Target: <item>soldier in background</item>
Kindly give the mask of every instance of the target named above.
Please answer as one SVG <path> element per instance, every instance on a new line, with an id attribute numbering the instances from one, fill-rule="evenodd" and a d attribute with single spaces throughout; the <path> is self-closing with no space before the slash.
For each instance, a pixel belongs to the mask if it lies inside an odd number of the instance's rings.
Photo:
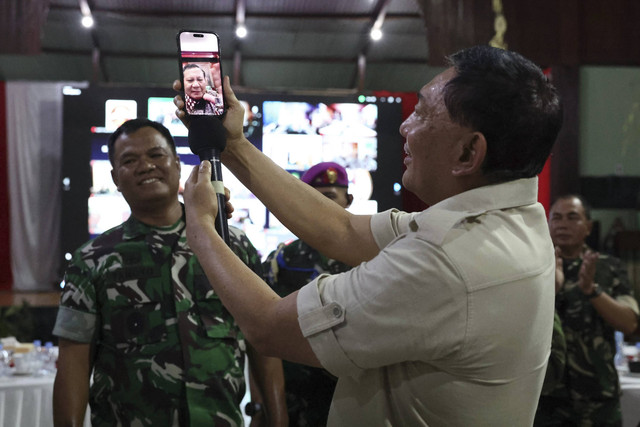
<path id="1" fill-rule="evenodd" d="M 614 332 L 618 330 L 626 334 L 632 333 L 637 327 L 638 305 L 632 295 L 626 271 L 619 259 L 595 252 L 584 243 L 592 230 L 590 208 L 583 198 L 577 195 L 567 195 L 559 198 L 550 209 L 549 223 L 552 240 L 556 248 L 556 309 L 561 321 L 566 343 L 566 363 L 563 377 L 551 390 L 543 389 L 534 426 L 621 426 L 620 385 L 614 362 L 616 349 Z"/>
<path id="2" fill-rule="evenodd" d="M 54 389 L 54 425 L 82 425 L 88 402 L 91 408 L 91 419 L 93 427 L 123 425 L 150 426 L 198 426 L 211 425 L 242 426 L 244 422 L 240 404 L 245 394 L 244 365 L 246 351 L 263 399 L 262 406 L 267 409 L 263 425 L 287 425 L 282 369 L 279 359 L 259 358 L 245 340 L 234 320 L 220 302 L 186 240 L 184 210 L 178 199 L 180 164 L 172 137 L 163 125 L 144 119 L 136 119 L 124 123 L 110 137 L 108 146 L 113 180 L 131 208 L 131 216 L 127 221 L 85 244 L 75 252 L 66 273 L 57 321 L 53 333 L 59 337 L 60 351 Z M 259 275 L 262 271 L 256 250 L 241 231 L 230 226 L 231 248 L 242 261 Z"/>
<path id="3" fill-rule="evenodd" d="M 286 396 L 290 425 L 297 426 L 317 427 L 326 425 L 330 405 L 337 379 L 324 369 L 283 361 L 286 387 Z M 351 267 L 339 261 L 327 257 L 299 239 L 287 244 L 281 244 L 267 258 L 263 264 L 266 280 L 278 295 L 283 297 L 297 290 L 321 274 L 336 274 L 348 271 Z M 302 175 L 301 180 L 344 208 L 350 207 L 354 197 L 348 191 L 349 180 L 346 170 L 335 162 L 324 162 L 312 166 Z"/>

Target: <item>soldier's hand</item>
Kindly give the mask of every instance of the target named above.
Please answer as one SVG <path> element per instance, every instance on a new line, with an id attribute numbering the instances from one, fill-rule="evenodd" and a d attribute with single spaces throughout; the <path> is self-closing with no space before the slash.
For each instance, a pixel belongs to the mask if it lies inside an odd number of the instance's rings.
<path id="1" fill-rule="evenodd" d="M 593 292 L 595 284 L 594 282 L 596 267 L 596 263 L 600 253 L 589 250 L 583 254 L 582 260 L 583 259 L 579 274 L 578 284 L 580 288 L 585 295 L 589 295 Z"/>

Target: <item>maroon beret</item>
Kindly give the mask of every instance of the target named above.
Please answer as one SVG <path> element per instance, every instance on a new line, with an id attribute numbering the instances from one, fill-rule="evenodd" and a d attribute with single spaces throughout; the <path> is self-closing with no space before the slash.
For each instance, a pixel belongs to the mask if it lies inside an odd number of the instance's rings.
<path id="1" fill-rule="evenodd" d="M 334 186 L 343 187 L 348 187 L 349 180 L 346 170 L 340 165 L 334 162 L 322 162 L 313 166 L 304 173 L 301 178 L 302 181 L 314 187 Z"/>

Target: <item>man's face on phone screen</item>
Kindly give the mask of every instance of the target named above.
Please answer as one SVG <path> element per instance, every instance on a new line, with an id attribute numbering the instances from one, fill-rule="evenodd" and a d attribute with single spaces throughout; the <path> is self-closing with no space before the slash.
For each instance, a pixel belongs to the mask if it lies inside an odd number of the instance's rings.
<path id="1" fill-rule="evenodd" d="M 187 96 L 191 97 L 193 99 L 198 100 L 202 98 L 205 92 L 206 82 L 203 70 L 195 67 L 186 69 L 183 73 L 184 77 L 185 92 Z"/>

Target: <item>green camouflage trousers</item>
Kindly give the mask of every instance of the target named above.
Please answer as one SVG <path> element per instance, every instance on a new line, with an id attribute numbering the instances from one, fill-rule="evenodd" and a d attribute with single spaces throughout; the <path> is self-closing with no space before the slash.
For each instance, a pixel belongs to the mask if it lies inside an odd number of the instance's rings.
<path id="1" fill-rule="evenodd" d="M 542 396 L 534 422 L 534 427 L 570 427 L 622 427 L 622 417 L 619 399 L 608 399 L 597 401 L 589 401 L 575 400 L 568 398 Z"/>

